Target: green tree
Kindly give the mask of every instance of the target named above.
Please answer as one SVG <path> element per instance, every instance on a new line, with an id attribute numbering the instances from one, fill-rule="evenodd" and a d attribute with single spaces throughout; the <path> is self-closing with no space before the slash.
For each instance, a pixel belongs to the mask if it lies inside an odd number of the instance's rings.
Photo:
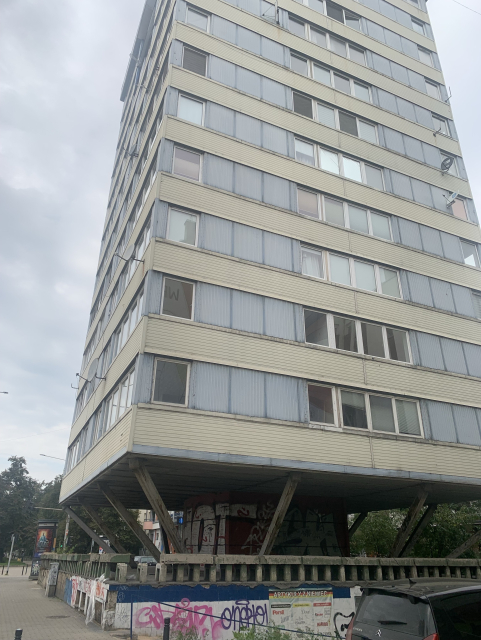
<path id="1" fill-rule="evenodd" d="M 24 457 L 13 456 L 9 458 L 10 467 L 0 473 L 0 558 L 4 556 L 10 549 L 11 534 L 14 533 L 16 537 L 15 548 L 22 554 L 30 555 L 33 551 L 36 527 L 37 514 L 34 508 L 41 494 L 42 484 L 31 478 L 26 467 L 26 462 Z"/>

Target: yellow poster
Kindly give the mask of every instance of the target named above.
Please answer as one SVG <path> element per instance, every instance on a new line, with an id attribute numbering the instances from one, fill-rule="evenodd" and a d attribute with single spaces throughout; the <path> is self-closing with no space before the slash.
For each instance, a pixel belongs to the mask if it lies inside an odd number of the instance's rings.
<path id="1" fill-rule="evenodd" d="M 291 630 L 298 630 L 330 634 L 333 593 L 330 589 L 294 589 L 287 591 L 270 590 L 269 594 L 270 614 L 270 623 Z"/>

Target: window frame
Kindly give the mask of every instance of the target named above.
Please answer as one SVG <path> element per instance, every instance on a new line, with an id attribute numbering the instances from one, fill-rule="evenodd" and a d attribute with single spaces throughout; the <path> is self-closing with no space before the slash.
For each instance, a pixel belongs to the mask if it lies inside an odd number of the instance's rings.
<path id="1" fill-rule="evenodd" d="M 352 78 L 339 69 L 332 69 L 326 66 L 322 63 L 316 62 L 302 55 L 294 54 L 294 57 L 305 59 L 307 62 L 307 77 L 308 77 L 321 84 L 327 85 L 319 80 L 315 77 L 314 66 L 330 73 L 330 83 L 329 85 L 333 90 L 345 93 L 335 86 L 334 74 L 336 74 L 348 81 L 350 90 L 348 95 L 365 103 L 366 101 L 356 96 L 355 89 L 355 85 L 358 84 L 368 90 L 369 98 L 369 104 L 373 104 L 372 97 L 372 93 L 370 85 L 360 80 Z"/>
<path id="2" fill-rule="evenodd" d="M 467 241 L 463 239 L 460 239 L 462 252 L 463 256 L 463 263 L 467 266 L 477 268 L 481 268 L 481 258 L 479 250 L 477 244 Z M 470 245 L 473 249 L 474 259 L 475 265 L 471 265 L 467 263 L 464 254 L 463 245 Z"/>
<path id="3" fill-rule="evenodd" d="M 166 236 L 166 240 L 179 244 L 189 246 L 193 246 L 197 247 L 198 245 L 199 228 L 200 222 L 200 214 L 194 212 L 186 211 L 179 207 L 179 208 L 170 205 L 168 209 L 167 221 Z M 196 217 L 196 223 L 195 244 L 184 243 L 182 242 L 170 239 L 169 237 L 171 218 L 171 212 L 174 211 L 188 215 Z"/>
<path id="4" fill-rule="evenodd" d="M 185 278 L 181 278 L 176 276 L 172 276 L 167 274 L 163 274 L 162 281 L 162 289 L 160 305 L 160 315 L 164 315 L 170 318 L 193 321 L 194 319 L 195 299 L 196 287 L 194 282 Z M 175 316 L 170 314 L 164 313 L 163 308 L 164 301 L 165 297 L 165 284 L 167 279 L 181 282 L 185 282 L 192 285 L 192 295 L 191 314 L 191 318 L 184 318 L 179 316 Z"/>
<path id="5" fill-rule="evenodd" d="M 435 131 L 436 134 L 440 134 L 447 137 L 451 137 L 450 134 L 448 124 L 446 120 L 445 119 L 434 114 L 432 114 L 433 124 L 435 124 Z M 439 123 L 439 128 L 436 128 L 436 127 Z"/>
<path id="6" fill-rule="evenodd" d="M 195 150 L 185 146 L 174 144 L 173 154 L 172 161 L 172 174 L 182 179 L 185 179 L 194 182 L 198 183 L 202 183 L 203 177 L 203 159 L 204 153 Z M 175 162 L 175 153 L 177 149 L 180 149 L 198 155 L 200 159 L 199 164 L 199 178 L 197 179 L 188 177 L 174 172 Z"/>
<path id="7" fill-rule="evenodd" d="M 417 45 L 419 58 L 418 58 L 420 62 L 434 68 L 434 63 L 433 59 L 432 52 L 424 47 Z M 429 62 L 425 60 L 428 58 Z M 421 55 L 422 53 L 423 57 L 422 59 Z"/>
<path id="8" fill-rule="evenodd" d="M 310 428 L 322 428 L 334 430 L 339 431 L 340 418 L 336 394 L 336 387 L 330 384 L 325 384 L 318 382 L 310 382 L 309 380 L 307 384 L 308 388 L 308 401 L 309 423 Z M 316 386 L 331 389 L 333 412 L 334 424 L 330 423 L 320 422 L 311 421 L 310 416 L 309 389 L 310 386 Z"/>
<path id="9" fill-rule="evenodd" d="M 168 405 L 166 406 L 188 407 L 189 397 L 190 377 L 192 362 L 188 362 L 180 359 L 160 356 L 156 356 L 154 359 L 153 382 L 152 386 L 151 403 L 155 404 Z M 169 402 L 154 399 L 157 370 L 157 363 L 159 360 L 167 362 L 171 362 L 184 365 L 187 367 L 186 383 L 185 388 L 185 401 L 183 404 L 179 403 Z"/>
<path id="10" fill-rule="evenodd" d="M 184 58 L 184 54 L 186 49 L 190 50 L 204 56 L 206 60 L 205 67 L 205 73 L 202 77 L 207 77 L 209 72 L 209 63 L 210 55 L 190 45 L 183 43 L 182 50 L 182 55 L 181 62 L 180 66 L 184 69 L 192 73 L 196 73 L 196 75 L 202 75 L 197 73 L 183 67 Z"/>
<path id="11" fill-rule="evenodd" d="M 457 165 L 456 156 L 440 151 L 441 158 L 441 162 L 448 158 L 452 158 L 453 159 L 453 163 L 451 165 L 449 169 L 446 173 L 453 176 L 458 177 L 459 177 L 459 174 Z"/>
<path id="12" fill-rule="evenodd" d="M 367 120 L 357 115 L 344 110 L 336 106 L 332 106 L 328 104 L 315 99 L 311 99 L 315 106 L 313 109 L 313 120 L 324 126 L 331 128 L 319 120 L 318 106 L 330 109 L 334 112 L 334 119 L 335 125 L 334 129 L 339 131 L 344 134 L 350 135 L 370 144 L 374 144 L 379 145 L 378 124 Z M 340 122 L 340 114 L 343 113 L 355 119 L 358 135 L 357 136 L 341 129 Z M 375 143 L 362 137 L 358 134 L 360 130 L 359 123 L 364 123 L 374 128 L 376 141 Z M 293 90 L 293 94 L 299 92 Z"/>
<path id="13" fill-rule="evenodd" d="M 186 93 L 179 92 L 177 102 L 177 112 L 176 117 L 177 117 L 185 122 L 189 122 L 195 125 L 205 127 L 205 111 L 206 105 L 205 101 L 199 98 L 194 97 Z M 179 110 L 181 98 L 184 98 L 193 102 L 201 103 L 202 107 L 202 112 L 201 123 L 200 125 L 189 120 L 186 120 L 179 115 Z"/>
<path id="14" fill-rule="evenodd" d="M 187 25 L 203 31 L 206 33 L 210 33 L 211 18 L 211 14 L 208 13 L 198 8 L 191 5 L 187 4 L 186 9 L 186 13 L 185 24 Z M 201 28 L 196 26 L 189 23 L 187 19 L 188 13 L 189 10 L 195 13 L 200 14 L 207 18 L 207 26 L 205 30 L 201 29 Z"/>
<path id="15" fill-rule="evenodd" d="M 382 168 L 377 167 L 369 162 L 347 155 L 335 150 L 333 151 L 317 143 L 308 143 L 313 145 L 315 149 L 315 167 L 319 169 L 340 177 L 369 187 L 378 190 L 376 187 L 372 187 L 367 181 L 367 174 L 365 168 L 366 166 L 370 166 L 380 171 L 383 185 L 382 192 L 386 192 L 385 185 L 384 174 Z M 339 173 L 331 172 L 321 167 L 321 150 L 324 150 L 330 153 L 335 154 L 338 156 Z M 361 182 L 345 176 L 344 162 L 344 158 L 360 164 L 361 174 Z M 296 141 L 299 138 L 295 138 Z"/>
<path id="16" fill-rule="evenodd" d="M 426 35 L 425 28 L 425 24 L 421 21 L 411 16 L 412 30 L 421 35 Z M 414 24 L 421 28 L 420 29 L 420 30 L 414 28 Z"/>

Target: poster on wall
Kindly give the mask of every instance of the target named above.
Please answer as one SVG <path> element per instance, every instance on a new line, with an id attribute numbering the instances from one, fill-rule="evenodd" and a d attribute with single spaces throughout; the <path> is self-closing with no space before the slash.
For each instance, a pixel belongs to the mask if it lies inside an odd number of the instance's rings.
<path id="1" fill-rule="evenodd" d="M 58 521 L 39 521 L 38 524 L 33 558 L 39 558 L 43 553 L 47 553 L 53 551 L 55 547 L 56 537 L 56 533 Z"/>
<path id="2" fill-rule="evenodd" d="M 294 589 L 286 591 L 271 590 L 269 592 L 269 603 L 270 623 L 282 627 L 293 630 L 309 631 L 316 633 L 329 633 L 331 629 L 331 622 L 333 598 L 333 589 Z"/>

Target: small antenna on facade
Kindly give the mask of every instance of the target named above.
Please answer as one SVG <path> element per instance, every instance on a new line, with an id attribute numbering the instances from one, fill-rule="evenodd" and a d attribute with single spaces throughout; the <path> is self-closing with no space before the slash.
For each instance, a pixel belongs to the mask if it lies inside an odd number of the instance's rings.
<path id="1" fill-rule="evenodd" d="M 448 97 L 444 100 L 445 103 L 449 103 L 449 101 L 452 96 L 451 88 L 449 86 L 449 93 Z"/>

